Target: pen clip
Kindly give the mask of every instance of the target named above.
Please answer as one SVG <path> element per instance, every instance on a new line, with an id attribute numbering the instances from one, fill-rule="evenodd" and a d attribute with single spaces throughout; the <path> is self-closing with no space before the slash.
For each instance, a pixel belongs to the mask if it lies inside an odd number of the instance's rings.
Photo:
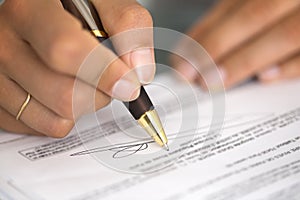
<path id="1" fill-rule="evenodd" d="M 72 0 L 72 1 L 74 4 L 76 8 L 77 8 L 81 15 L 89 26 L 89 29 L 92 30 L 98 30 L 98 28 L 94 19 L 88 6 L 85 2 L 84 0 Z"/>
<path id="2" fill-rule="evenodd" d="M 102 32 L 104 34 L 103 37 L 107 38 L 108 36 L 108 35 L 105 31 L 104 27 L 100 19 L 99 14 L 96 9 L 93 3 L 89 0 L 88 1 L 88 6 L 90 10 L 90 12 L 95 22 L 97 27 L 98 27 L 98 30 Z"/>
<path id="3" fill-rule="evenodd" d="M 85 19 L 79 11 L 77 7 L 76 7 L 72 1 L 73 0 L 60 0 L 64 9 L 68 11 L 79 20 L 80 20 L 81 23 L 84 29 L 90 30 L 91 29 L 89 24 L 87 23 Z"/>
<path id="4" fill-rule="evenodd" d="M 87 0 L 87 4 L 85 0 L 72 0 L 75 6 L 78 10 L 89 26 L 89 28 L 92 32 L 97 38 L 108 38 L 108 36 L 104 29 L 99 17 L 98 13 L 95 8 L 92 2 L 89 1 L 91 0 Z"/>

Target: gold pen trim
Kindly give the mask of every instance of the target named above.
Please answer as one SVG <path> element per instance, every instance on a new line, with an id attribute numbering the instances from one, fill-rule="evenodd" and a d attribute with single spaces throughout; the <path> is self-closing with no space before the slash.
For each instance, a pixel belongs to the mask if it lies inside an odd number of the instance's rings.
<path id="1" fill-rule="evenodd" d="M 91 30 L 91 32 L 97 37 L 102 37 L 107 38 L 108 36 L 105 32 L 97 29 Z"/>
<path id="2" fill-rule="evenodd" d="M 156 143 L 163 147 L 167 147 L 168 140 L 165 134 L 163 127 L 156 111 L 154 110 L 150 110 L 143 114 L 138 121 L 138 122 L 142 128 L 143 127 L 147 132 L 153 139 Z"/>

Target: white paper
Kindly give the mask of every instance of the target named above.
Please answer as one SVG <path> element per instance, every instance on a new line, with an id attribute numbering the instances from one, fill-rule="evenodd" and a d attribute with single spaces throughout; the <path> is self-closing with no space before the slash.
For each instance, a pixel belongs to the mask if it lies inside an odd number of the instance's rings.
<path id="1" fill-rule="evenodd" d="M 223 128 L 215 146 L 203 157 L 199 150 L 204 147 L 203 139 L 209 128 L 211 117 L 211 103 L 207 94 L 197 91 L 199 95 L 198 105 L 190 104 L 181 105 L 183 111 L 189 110 L 201 111 L 197 119 L 199 123 L 195 130 L 180 131 L 176 136 L 170 134 L 177 130 L 184 119 L 180 118 L 180 113 L 163 109 L 168 106 L 159 103 L 169 99 L 168 95 L 161 94 L 153 97 L 157 92 L 155 87 L 147 89 L 162 115 L 167 134 L 170 139 L 170 151 L 166 152 L 157 147 L 127 115 L 123 116 L 126 110 L 123 105 L 116 102 L 116 117 L 122 125 L 117 125 L 107 116 L 103 117 L 101 112 L 96 115 L 103 120 L 102 132 L 97 128 L 97 124 L 92 123 L 89 116 L 81 120 L 80 134 L 74 129 L 69 136 L 63 139 L 18 135 L 4 132 L 0 132 L 0 199 L 64 199 L 72 200 L 101 199 L 160 199 L 164 200 L 185 199 L 225 200 L 241 199 L 245 200 L 262 199 L 270 200 L 293 199 L 300 199 L 299 193 L 300 185 L 300 96 L 299 91 L 300 81 L 291 81 L 270 85 L 261 85 L 257 83 L 251 83 L 242 87 L 226 92 L 226 112 Z M 163 164 L 180 150 L 180 145 L 188 141 L 182 136 L 196 132 L 189 147 L 180 153 L 180 158 L 172 161 L 167 167 Z M 166 76 L 159 79 L 159 83 L 163 83 L 176 85 L 178 95 L 187 95 L 185 87 L 172 78 Z M 133 172 L 152 168 L 159 165 L 163 166 L 163 169 L 150 173 L 125 173 L 120 171 L 127 170 Z M 97 147 L 92 155 L 89 155 L 91 147 Z M 120 169 L 112 169 L 111 167 L 121 165 Z M 124 134 L 124 130 L 133 135 Z M 105 131 L 105 140 L 101 139 Z M 139 161 L 143 156 L 148 158 Z M 178 145 L 171 145 L 176 141 Z M 106 144 L 108 139 L 111 144 Z"/>

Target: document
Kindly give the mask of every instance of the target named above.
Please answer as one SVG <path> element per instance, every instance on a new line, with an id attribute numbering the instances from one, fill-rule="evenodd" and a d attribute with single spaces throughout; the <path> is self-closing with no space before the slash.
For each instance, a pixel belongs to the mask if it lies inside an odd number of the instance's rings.
<path id="1" fill-rule="evenodd" d="M 18 199 L 43 200 L 88 200 L 103 199 L 107 200 L 134 199 L 183 200 L 187 199 L 220 200 L 271 200 L 300 199 L 300 92 L 300 80 L 290 81 L 268 85 L 252 82 L 226 92 L 224 104 L 224 113 L 214 110 L 210 95 L 194 87 L 193 92 L 197 96 L 191 97 L 190 87 L 167 75 L 163 75 L 154 81 L 153 85 L 145 87 L 162 119 L 169 142 L 170 151 L 166 151 L 157 146 L 132 118 L 121 102 L 114 101 L 105 109 L 82 118 L 68 136 L 62 139 L 22 135 L 0 131 L 0 200 Z"/>

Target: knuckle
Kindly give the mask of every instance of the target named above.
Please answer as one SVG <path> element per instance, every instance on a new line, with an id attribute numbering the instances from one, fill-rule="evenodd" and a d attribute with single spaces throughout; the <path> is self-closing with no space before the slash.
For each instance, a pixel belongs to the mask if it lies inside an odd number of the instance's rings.
<path id="1" fill-rule="evenodd" d="M 252 57 L 250 56 L 245 55 L 240 59 L 238 59 L 237 63 L 239 63 L 235 65 L 236 70 L 241 70 L 240 69 L 240 67 L 238 66 L 246 66 L 243 69 L 245 73 L 247 73 L 252 70 L 253 70 L 253 69 L 256 64 Z M 242 65 L 239 65 L 240 63 Z M 231 70 L 234 71 L 235 71 L 235 70 Z"/>
<path id="2" fill-rule="evenodd" d="M 153 25 L 153 21 L 151 15 L 148 10 L 144 8 L 138 4 L 134 4 L 136 5 L 132 5 L 128 6 L 121 11 L 123 12 L 120 12 L 120 19 L 123 19 L 118 22 L 122 24 L 119 24 L 119 25 L 127 27 L 148 27 Z"/>
<path id="3" fill-rule="evenodd" d="M 60 118 L 58 118 L 52 121 L 52 122 L 47 124 L 47 127 L 45 127 L 45 131 L 46 135 L 50 136 L 51 137 L 58 138 L 62 138 L 66 136 L 72 129 L 74 125 L 74 124 L 72 121 Z"/>
<path id="4" fill-rule="evenodd" d="M 203 41 L 199 41 L 198 43 L 204 47 L 204 48 L 209 54 L 212 58 L 213 59 L 218 59 L 218 57 L 223 56 L 224 53 L 225 55 L 227 48 L 226 50 L 226 45 L 224 45 L 224 40 L 221 38 L 223 37 L 213 37 Z M 196 51 L 192 51 L 190 48 L 190 46 L 186 46 L 189 48 L 186 48 L 186 52 L 198 52 Z"/>
<path id="5" fill-rule="evenodd" d="M 49 40 L 49 46 L 48 50 L 49 60 L 50 67 L 51 67 L 56 70 L 62 72 L 68 72 L 67 68 L 74 67 L 75 63 L 74 62 L 74 58 L 78 58 L 81 52 L 81 48 L 82 44 L 81 43 L 78 39 L 74 33 L 74 35 L 65 33 L 61 33 L 56 35 L 50 42 Z"/>
<path id="6" fill-rule="evenodd" d="M 269 19 L 271 16 L 272 18 L 275 10 L 276 12 L 278 4 L 277 6 L 274 2 L 275 1 L 267 1 L 262 4 L 260 0 L 255 0 L 257 1 L 250 1 L 245 4 L 245 8 L 242 13 L 244 13 L 239 17 L 241 17 L 243 21 L 249 22 L 249 19 L 251 19 L 256 22 L 260 22 L 262 18 L 267 19 Z M 255 11 L 255 12 L 252 11 L 256 10 Z"/>
<path id="7" fill-rule="evenodd" d="M 23 4 L 27 2 L 25 1 L 19 0 L 12 0 L 6 1 L 8 0 L 4 1 L 2 5 L 1 6 L 1 14 L 6 15 L 12 17 L 16 17 L 20 14 L 22 14 L 21 11 L 25 12 L 28 9 L 25 9 L 29 7 Z M 15 14 L 18 13 L 18 15 Z"/>
<path id="8" fill-rule="evenodd" d="M 2 29 L 0 29 L 0 66 L 5 66 L 9 63 L 14 60 L 16 55 L 18 55 L 17 53 L 18 49 L 18 45 L 15 36 L 14 38 L 14 34 L 10 29 L 10 28 L 5 27 Z M 1 22 L 0 20 L 0 24 L 3 25 Z"/>
<path id="9" fill-rule="evenodd" d="M 61 91 L 59 93 L 59 101 L 56 106 L 57 106 L 57 110 L 60 115 L 68 119 L 72 119 L 73 117 L 73 112 L 72 108 L 73 100 L 73 83 L 66 83 L 61 87 Z"/>
<path id="10" fill-rule="evenodd" d="M 9 44 L 8 44 L 5 42 L 3 40 L 3 43 L 1 38 L 0 41 L 1 39 L 0 43 L 1 41 L 0 50 L 0 64 L 1 68 L 0 69 L 3 69 L 6 64 L 7 66 L 7 62 L 8 64 L 12 59 L 12 55 L 6 50 L 6 46 L 7 48 Z M 2 36 L 1 32 L 0 34 L 0 38 Z"/>

